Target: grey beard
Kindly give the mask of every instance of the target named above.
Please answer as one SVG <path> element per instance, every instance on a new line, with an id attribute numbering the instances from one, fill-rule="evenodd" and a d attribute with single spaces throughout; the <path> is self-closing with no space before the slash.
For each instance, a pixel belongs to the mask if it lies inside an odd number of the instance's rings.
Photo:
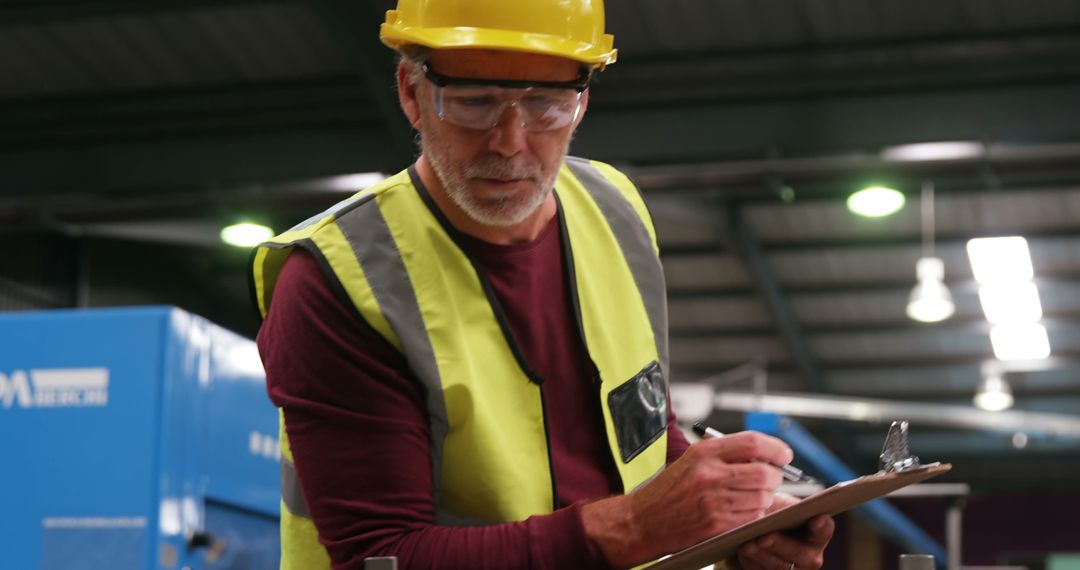
<path id="1" fill-rule="evenodd" d="M 545 186 L 539 186 L 537 190 L 529 194 L 524 202 L 517 200 L 513 197 L 506 197 L 493 202 L 489 201 L 482 203 L 474 199 L 464 184 L 447 185 L 444 181 L 449 198 L 473 220 L 488 226 L 511 226 L 521 223 L 531 215 L 543 204 L 551 190 L 551 186 L 546 186 L 547 190 L 539 190 Z"/>
<path id="2" fill-rule="evenodd" d="M 444 161 L 443 147 L 441 139 L 421 133 L 421 148 L 451 200 L 474 221 L 487 226 L 505 227 L 519 224 L 533 214 L 546 200 L 553 189 L 557 171 L 545 176 L 540 168 L 517 165 L 511 160 L 493 156 L 479 163 L 460 166 Z M 481 201 L 474 199 L 466 181 L 472 178 L 518 178 L 532 180 L 536 188 L 523 198 L 521 194 L 510 195 L 495 201 Z"/>

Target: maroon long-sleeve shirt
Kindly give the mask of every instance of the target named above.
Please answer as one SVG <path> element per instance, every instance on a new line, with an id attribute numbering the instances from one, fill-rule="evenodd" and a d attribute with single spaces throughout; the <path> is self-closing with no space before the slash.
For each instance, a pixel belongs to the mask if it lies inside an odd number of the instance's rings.
<path id="1" fill-rule="evenodd" d="M 265 363 L 270 398 L 282 408 L 302 491 L 320 536 L 336 569 L 361 569 L 365 556 L 397 555 L 402 568 L 525 568 L 548 569 L 607 567 L 603 554 L 585 535 L 580 511 L 581 502 L 623 492 L 604 434 L 601 410 L 590 381 L 595 373 L 573 321 L 557 220 L 553 220 L 538 238 L 529 243 L 501 246 L 465 237 L 466 246 L 491 283 L 527 361 L 546 380 L 542 387 L 548 406 L 548 426 L 560 508 L 553 513 L 489 527 L 452 528 L 434 525 L 429 423 L 422 389 L 411 373 L 403 357 L 367 325 L 327 281 L 313 256 L 299 251 L 287 259 L 277 280 L 271 309 L 259 333 L 258 344 Z M 668 461 L 678 457 L 689 445 L 668 414 Z"/>

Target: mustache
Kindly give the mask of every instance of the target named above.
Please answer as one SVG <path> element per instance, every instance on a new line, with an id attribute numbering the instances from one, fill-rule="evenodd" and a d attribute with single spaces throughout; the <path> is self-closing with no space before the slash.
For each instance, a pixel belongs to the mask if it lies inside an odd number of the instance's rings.
<path id="1" fill-rule="evenodd" d="M 537 180 L 543 175 L 539 165 L 531 165 L 496 156 L 490 156 L 467 165 L 464 173 L 467 178 L 523 179 Z"/>

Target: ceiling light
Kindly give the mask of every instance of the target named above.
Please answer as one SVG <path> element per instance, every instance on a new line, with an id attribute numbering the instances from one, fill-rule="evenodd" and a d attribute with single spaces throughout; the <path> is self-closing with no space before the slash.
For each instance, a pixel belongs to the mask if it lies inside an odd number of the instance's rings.
<path id="1" fill-rule="evenodd" d="M 1009 237 L 978 238 L 967 241 L 967 250 L 975 278 L 981 284 L 1007 282 L 1030 281 L 1033 277 L 1033 270 L 1027 240 L 1019 235 Z"/>
<path id="2" fill-rule="evenodd" d="M 904 194 L 894 189 L 883 187 L 871 187 L 855 192 L 847 198 L 847 208 L 855 214 L 867 217 L 882 217 L 890 215 L 900 210 L 905 204 Z"/>
<path id="3" fill-rule="evenodd" d="M 223 242 L 227 244 L 239 247 L 253 247 L 273 237 L 274 231 L 270 228 L 266 226 L 258 224 L 246 222 L 232 225 L 226 227 L 221 230 L 220 235 Z"/>
<path id="4" fill-rule="evenodd" d="M 955 307 L 952 297 L 944 282 L 944 261 L 935 255 L 934 244 L 934 184 L 929 181 L 924 181 L 920 196 L 923 255 L 916 263 L 917 283 L 912 291 L 906 311 L 909 317 L 919 322 L 937 322 L 947 319 L 955 313 Z"/>
<path id="5" fill-rule="evenodd" d="M 988 411 L 1002 411 L 1013 406 L 1014 400 L 1010 386 L 999 372 L 984 376 L 980 382 L 974 397 L 974 403 L 979 408 Z"/>
<path id="6" fill-rule="evenodd" d="M 994 326 L 990 332 L 990 337 L 995 356 L 1000 360 L 1038 360 L 1048 358 L 1050 354 L 1050 348 L 1046 328 L 1040 323 L 1022 323 L 1020 324 L 1007 324 Z"/>
<path id="7" fill-rule="evenodd" d="M 944 264 L 940 258 L 925 257 L 918 260 L 916 268 L 917 272 L 918 282 L 912 291 L 907 308 L 907 313 L 910 318 L 922 322 L 937 322 L 947 319 L 955 313 L 955 307 L 950 292 L 943 282 L 944 272 Z"/>
<path id="8" fill-rule="evenodd" d="M 335 176 L 325 179 L 325 186 L 327 189 L 344 192 L 355 193 L 374 185 L 384 180 L 387 176 L 380 172 L 364 172 L 359 173 Z"/>
<path id="9" fill-rule="evenodd" d="M 1034 323 L 1040 320 L 1042 316 L 1042 311 L 1037 286 L 1030 281 L 985 284 L 981 286 L 978 293 L 981 305 L 988 321 L 994 324 L 1027 323 Z"/>
<path id="10" fill-rule="evenodd" d="M 983 155 L 985 151 L 983 143 L 974 141 L 944 141 L 938 142 L 918 143 L 892 146 L 884 148 L 880 154 L 882 160 L 898 162 L 949 160 L 955 160 L 978 157 Z"/>

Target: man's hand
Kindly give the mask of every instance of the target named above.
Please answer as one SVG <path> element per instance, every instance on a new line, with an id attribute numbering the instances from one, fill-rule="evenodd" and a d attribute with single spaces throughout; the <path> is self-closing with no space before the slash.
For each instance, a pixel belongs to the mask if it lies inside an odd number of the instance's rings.
<path id="1" fill-rule="evenodd" d="M 631 567 L 692 545 L 702 540 L 759 518 L 773 505 L 774 492 L 782 481 L 781 471 L 768 463 L 781 465 L 789 463 L 793 456 L 791 449 L 779 439 L 756 432 L 741 432 L 720 438 L 702 440 L 694 445 L 652 481 L 631 494 L 599 500 L 582 506 L 582 514 L 586 533 L 602 550 L 610 563 L 616 568 Z"/>
<path id="2" fill-rule="evenodd" d="M 744 544 L 738 549 L 737 556 L 738 567 L 742 570 L 789 570 L 793 568 L 801 570 L 816 570 L 822 567 L 824 550 L 831 538 L 835 528 L 833 519 L 825 514 L 808 521 L 805 534 L 799 537 L 777 532 L 769 533 Z M 777 493 L 772 507 L 769 512 L 796 503 L 798 499 L 783 493 Z"/>

